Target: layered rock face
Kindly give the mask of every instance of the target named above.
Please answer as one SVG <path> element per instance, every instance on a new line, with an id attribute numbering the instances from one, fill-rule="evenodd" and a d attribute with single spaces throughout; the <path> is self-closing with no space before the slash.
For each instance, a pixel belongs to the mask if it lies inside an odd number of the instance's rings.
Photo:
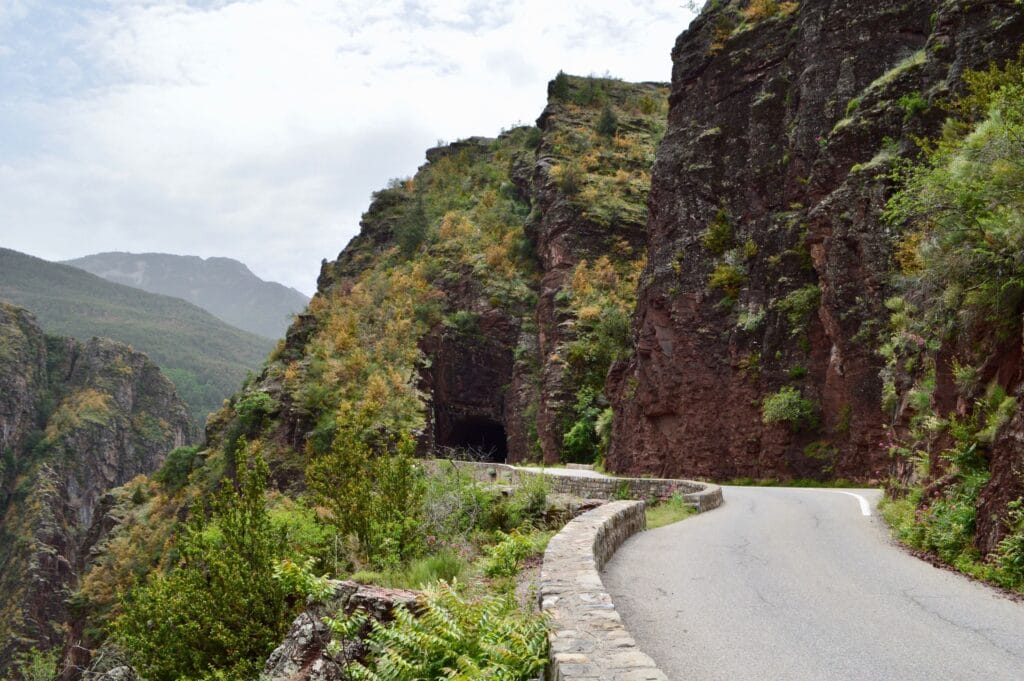
<path id="1" fill-rule="evenodd" d="M 0 304 L 0 443 L 3 453 L 0 487 L 0 587 L 3 618 L 0 622 L 0 671 L 7 669 L 18 653 L 33 648 L 46 649 L 63 644 L 68 596 L 83 565 L 82 547 L 100 501 L 108 490 L 156 469 L 171 449 L 186 443 L 190 429 L 188 413 L 170 383 L 147 357 L 113 341 L 95 338 L 87 342 L 45 336 L 29 313 L 19 308 Z"/>
<path id="2" fill-rule="evenodd" d="M 962 89 L 961 74 L 1015 54 L 1021 35 L 1019 11 L 1011 2 L 848 2 L 841 0 L 807 0 L 799 3 L 722 2 L 709 6 L 676 43 L 668 128 L 653 171 L 648 229 L 648 261 L 638 298 L 635 356 L 615 367 L 608 386 L 617 413 L 608 467 L 618 472 L 733 478 L 843 477 L 867 481 L 886 477 L 890 461 L 882 429 L 879 335 L 887 323 L 895 233 L 880 217 L 891 190 L 888 175 L 896 158 L 916 155 L 915 136 L 936 134 L 944 118 L 938 102 Z"/>

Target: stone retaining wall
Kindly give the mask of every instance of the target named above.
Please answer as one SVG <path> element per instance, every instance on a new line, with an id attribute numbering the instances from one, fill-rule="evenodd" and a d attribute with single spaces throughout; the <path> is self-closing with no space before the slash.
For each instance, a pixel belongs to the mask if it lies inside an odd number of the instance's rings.
<path id="1" fill-rule="evenodd" d="M 659 670 L 653 660 L 641 651 L 625 627 L 600 578 L 600 570 L 615 551 L 629 536 L 645 529 L 645 504 L 641 501 L 613 501 L 580 516 L 569 523 L 548 543 L 541 572 L 540 598 L 542 610 L 551 617 L 549 681 L 668 681 L 667 676 Z"/>
<path id="2" fill-rule="evenodd" d="M 584 475 L 568 475 L 549 473 L 547 479 L 552 491 L 586 498 L 601 499 L 665 499 L 679 492 L 686 501 L 702 512 L 715 508 L 722 503 L 721 489 L 717 485 L 686 480 L 638 478 L 589 477 Z M 476 480 L 515 484 L 525 475 L 544 474 L 545 468 L 520 468 L 504 464 L 441 460 L 431 460 L 424 463 L 438 471 L 447 464 L 471 474 Z"/>
<path id="3" fill-rule="evenodd" d="M 549 681 L 668 681 L 667 677 L 638 646 L 624 625 L 600 577 L 600 571 L 626 539 L 646 528 L 645 501 L 611 501 L 572 520 L 550 540 L 543 559 L 539 597 L 542 610 L 551 617 Z M 447 466 L 468 474 L 478 480 L 515 485 L 526 476 L 544 474 L 553 491 L 594 499 L 665 499 L 678 492 L 700 512 L 714 509 L 722 503 L 721 487 L 712 484 L 684 480 L 600 477 L 579 469 L 554 471 L 537 468 L 521 468 L 508 465 L 447 460 L 428 460 L 423 464 L 434 471 L 442 471 Z"/>

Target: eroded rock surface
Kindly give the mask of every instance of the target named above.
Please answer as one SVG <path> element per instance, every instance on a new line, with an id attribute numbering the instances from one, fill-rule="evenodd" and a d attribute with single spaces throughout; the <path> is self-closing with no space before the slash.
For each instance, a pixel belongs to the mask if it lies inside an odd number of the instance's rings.
<path id="1" fill-rule="evenodd" d="M 806 0 L 788 4 L 772 17 L 750 18 L 746 2 L 730 1 L 711 5 L 676 42 L 668 128 L 653 171 L 648 230 L 648 261 L 638 299 L 635 356 L 614 368 L 609 387 L 617 414 L 608 467 L 618 472 L 733 478 L 843 477 L 866 481 L 887 477 L 890 462 L 882 431 L 879 332 L 885 328 L 896 233 L 880 217 L 891 190 L 888 174 L 895 159 L 917 153 L 912 137 L 937 133 L 945 116 L 937 104 L 949 93 L 961 90 L 963 72 L 1015 54 L 1021 38 L 1020 10 L 1007 2 L 966 2 Z M 764 423 L 763 402 L 786 386 L 797 389 L 807 418 L 800 423 Z M 927 103 L 911 111 L 906 101 Z"/>

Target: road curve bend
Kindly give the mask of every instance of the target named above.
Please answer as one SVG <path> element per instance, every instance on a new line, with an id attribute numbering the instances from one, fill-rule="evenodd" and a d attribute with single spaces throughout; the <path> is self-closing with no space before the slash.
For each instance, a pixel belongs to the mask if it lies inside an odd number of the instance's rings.
<path id="1" fill-rule="evenodd" d="M 876 490 L 851 490 L 727 487 L 723 507 L 676 524 L 636 535 L 621 546 L 601 576 L 625 623 L 639 645 L 671 679 L 701 681 L 784 680 L 788 681 L 859 680 L 937 681 L 942 680 L 1024 681 L 1024 606 L 977 582 L 918 560 L 892 543 L 885 523 L 873 510 L 881 494 Z"/>

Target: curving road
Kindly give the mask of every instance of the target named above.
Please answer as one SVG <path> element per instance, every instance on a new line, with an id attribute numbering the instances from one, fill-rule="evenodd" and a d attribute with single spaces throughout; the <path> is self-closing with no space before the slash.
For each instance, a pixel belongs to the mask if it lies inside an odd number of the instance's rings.
<path id="1" fill-rule="evenodd" d="M 935 568 L 892 545 L 885 522 L 872 511 L 881 494 L 876 490 L 850 490 L 867 499 L 866 517 L 856 496 L 835 490 L 727 487 L 723 507 L 676 524 L 634 536 L 621 547 L 604 571 L 603 580 L 624 620 L 641 647 L 673 680 L 897 680 L 951 680 L 1024 681 L 1024 606 L 951 571 Z"/>

